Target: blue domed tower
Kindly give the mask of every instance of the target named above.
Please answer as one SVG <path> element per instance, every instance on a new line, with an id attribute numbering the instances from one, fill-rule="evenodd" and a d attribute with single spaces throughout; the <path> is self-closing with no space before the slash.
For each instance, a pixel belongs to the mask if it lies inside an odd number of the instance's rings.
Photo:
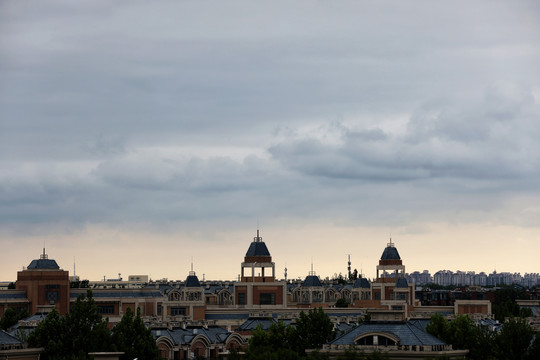
<path id="1" fill-rule="evenodd" d="M 260 306 L 271 307 L 273 306 L 286 307 L 286 289 L 285 282 L 275 281 L 275 265 L 265 243 L 263 242 L 258 229 L 255 237 L 254 237 L 245 255 L 244 260 L 241 264 L 241 272 L 239 282 L 235 284 L 235 304 L 248 307 L 253 306 Z"/>

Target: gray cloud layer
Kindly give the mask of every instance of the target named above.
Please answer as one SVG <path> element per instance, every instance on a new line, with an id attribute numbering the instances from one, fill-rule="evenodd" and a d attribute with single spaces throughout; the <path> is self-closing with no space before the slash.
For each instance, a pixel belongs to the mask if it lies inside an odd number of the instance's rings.
<path id="1" fill-rule="evenodd" d="M 120 5 L 106 1 L 29 3 L 20 1 L 0 4 L 0 155 L 0 221 L 4 224 L 73 223 L 179 222 L 256 217 L 308 217 L 372 223 L 427 221 L 508 219 L 503 211 L 509 198 L 538 196 L 540 119 L 540 8 L 536 2 L 456 2 L 451 8 L 424 0 L 412 4 L 357 2 L 258 2 L 132 2 Z"/>

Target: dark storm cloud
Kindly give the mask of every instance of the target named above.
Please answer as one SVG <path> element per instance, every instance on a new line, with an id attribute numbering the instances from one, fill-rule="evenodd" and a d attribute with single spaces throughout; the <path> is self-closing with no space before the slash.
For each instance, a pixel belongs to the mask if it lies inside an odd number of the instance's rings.
<path id="1" fill-rule="evenodd" d="M 158 222 L 227 217 L 250 217 L 257 213 L 287 217 L 314 215 L 339 218 L 361 215 L 377 222 L 377 211 L 417 211 L 420 218 L 448 200 L 443 194 L 465 190 L 486 192 L 486 197 L 454 198 L 453 207 L 491 208 L 501 192 L 537 190 L 539 124 L 539 10 L 536 2 L 460 4 L 449 8 L 423 0 L 415 5 L 362 2 L 270 2 L 259 4 L 248 2 L 132 2 L 120 5 L 104 1 L 54 3 L 3 2 L 0 6 L 0 154 L 0 217 L 3 224 L 49 222 Z"/>

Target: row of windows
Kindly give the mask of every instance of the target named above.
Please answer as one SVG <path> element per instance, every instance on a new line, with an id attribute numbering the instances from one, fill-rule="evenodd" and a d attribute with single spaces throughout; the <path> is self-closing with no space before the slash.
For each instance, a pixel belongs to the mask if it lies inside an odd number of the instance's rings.
<path id="1" fill-rule="evenodd" d="M 98 312 L 101 314 L 114 314 L 114 306 L 112 305 L 101 305 L 99 306 L 98 307 Z"/>
<path id="2" fill-rule="evenodd" d="M 172 307 L 171 310 L 171 316 L 178 316 L 182 315 L 182 316 L 186 315 L 186 308 L 174 307 Z"/>

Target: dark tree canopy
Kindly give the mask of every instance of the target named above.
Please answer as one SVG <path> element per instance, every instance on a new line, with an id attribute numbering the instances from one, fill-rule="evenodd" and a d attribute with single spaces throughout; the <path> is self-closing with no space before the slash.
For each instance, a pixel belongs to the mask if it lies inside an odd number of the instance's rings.
<path id="1" fill-rule="evenodd" d="M 106 351 L 110 350 L 110 332 L 107 325 L 108 320 L 102 318 L 98 311 L 97 306 L 92 296 L 92 292 L 88 290 L 87 295 L 81 294 L 76 301 L 71 307 L 71 312 L 62 318 L 57 311 L 53 310 L 37 327 L 30 335 L 28 341 L 30 346 L 35 347 L 42 347 L 46 350 L 43 355 L 43 359 L 86 359 L 89 352 Z"/>
<path id="2" fill-rule="evenodd" d="M 146 328 L 140 316 L 140 310 L 138 307 L 136 316 L 134 318 L 132 310 L 128 308 L 121 321 L 113 328 L 112 341 L 114 351 L 124 352 L 124 355 L 120 358 L 123 360 L 130 360 L 135 358 L 152 360 L 153 359 L 159 359 L 156 342 L 151 333 L 150 329 Z"/>

